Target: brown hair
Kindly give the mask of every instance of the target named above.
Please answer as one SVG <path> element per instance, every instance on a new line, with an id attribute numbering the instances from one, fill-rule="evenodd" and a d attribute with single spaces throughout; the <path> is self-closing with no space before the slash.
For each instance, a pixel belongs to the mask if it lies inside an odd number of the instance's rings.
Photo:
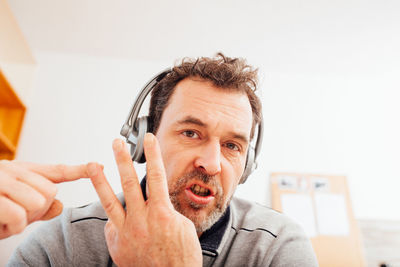
<path id="1" fill-rule="evenodd" d="M 261 121 L 261 103 L 255 92 L 257 88 L 257 72 L 258 70 L 247 64 L 246 60 L 239 58 L 230 58 L 225 56 L 221 53 L 218 53 L 215 58 L 211 58 L 203 57 L 195 59 L 189 58 L 184 58 L 180 64 L 173 67 L 171 72 L 164 77 L 155 87 L 152 91 L 150 103 L 149 114 L 151 125 L 151 132 L 156 133 L 160 124 L 163 112 L 166 107 L 175 87 L 179 81 L 189 77 L 195 77 L 210 81 L 217 87 L 223 89 L 228 89 L 247 93 L 252 110 L 253 118 L 251 133 L 253 139 L 255 126 Z"/>

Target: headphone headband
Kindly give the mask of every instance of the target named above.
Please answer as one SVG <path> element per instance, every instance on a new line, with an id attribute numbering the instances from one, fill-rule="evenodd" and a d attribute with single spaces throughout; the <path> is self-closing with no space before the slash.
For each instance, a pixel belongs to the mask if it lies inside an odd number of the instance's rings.
<path id="1" fill-rule="evenodd" d="M 135 125 L 136 120 L 137 121 L 141 106 L 143 105 L 143 103 L 147 96 L 159 81 L 161 81 L 167 74 L 171 72 L 170 68 L 167 69 L 159 73 L 150 80 L 142 89 L 136 98 L 128 116 L 125 122 L 120 131 L 121 135 L 127 138 L 130 132 L 130 130 L 136 137 L 138 133 L 137 125 Z"/>

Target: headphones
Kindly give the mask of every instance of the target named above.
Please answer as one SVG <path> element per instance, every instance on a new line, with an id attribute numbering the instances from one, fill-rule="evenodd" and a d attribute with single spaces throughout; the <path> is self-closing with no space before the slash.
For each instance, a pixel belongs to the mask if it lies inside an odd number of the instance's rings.
<path id="1" fill-rule="evenodd" d="M 143 144 L 145 133 L 150 131 L 149 126 L 150 122 L 148 116 L 143 116 L 138 118 L 140 110 L 147 96 L 158 83 L 173 70 L 169 69 L 166 69 L 155 76 L 145 85 L 137 96 L 126 120 L 121 129 L 120 134 L 126 138 L 126 142 L 130 145 L 130 153 L 133 161 L 140 163 L 144 163 L 146 160 L 144 154 Z M 254 148 L 250 142 L 248 149 L 245 168 L 239 184 L 243 184 L 251 173 L 257 168 L 257 164 L 256 160 L 261 148 L 263 133 L 263 119 L 261 114 L 261 120 L 257 127 L 258 129 L 256 142 Z"/>

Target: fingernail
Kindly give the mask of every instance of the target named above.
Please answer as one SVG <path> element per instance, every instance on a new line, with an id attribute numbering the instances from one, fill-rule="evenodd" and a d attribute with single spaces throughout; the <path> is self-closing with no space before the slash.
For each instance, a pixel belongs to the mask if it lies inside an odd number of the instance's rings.
<path id="1" fill-rule="evenodd" d="M 150 148 L 151 147 L 153 146 L 154 142 L 154 135 L 150 133 L 146 133 L 144 139 L 144 145 Z"/>
<path id="2" fill-rule="evenodd" d="M 122 148 L 123 147 L 122 140 L 118 139 L 117 139 L 113 141 L 113 150 L 116 151 L 120 151 Z"/>

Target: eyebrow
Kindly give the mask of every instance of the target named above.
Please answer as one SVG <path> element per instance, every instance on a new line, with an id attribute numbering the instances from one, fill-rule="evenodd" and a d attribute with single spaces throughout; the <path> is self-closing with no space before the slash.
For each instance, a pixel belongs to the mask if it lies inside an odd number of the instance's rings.
<path id="1" fill-rule="evenodd" d="M 208 125 L 199 119 L 195 117 L 191 116 L 187 116 L 181 120 L 178 121 L 177 124 L 193 124 L 202 127 L 207 128 L 208 126 Z M 233 132 L 229 132 L 229 136 L 230 134 L 234 139 L 238 139 L 246 143 L 249 143 L 249 139 L 247 138 L 245 134 L 237 133 Z"/>
<path id="2" fill-rule="evenodd" d="M 180 124 L 193 124 L 203 127 L 207 127 L 207 124 L 203 122 L 199 119 L 191 116 L 187 116 L 183 119 L 178 121 L 177 123 Z"/>

